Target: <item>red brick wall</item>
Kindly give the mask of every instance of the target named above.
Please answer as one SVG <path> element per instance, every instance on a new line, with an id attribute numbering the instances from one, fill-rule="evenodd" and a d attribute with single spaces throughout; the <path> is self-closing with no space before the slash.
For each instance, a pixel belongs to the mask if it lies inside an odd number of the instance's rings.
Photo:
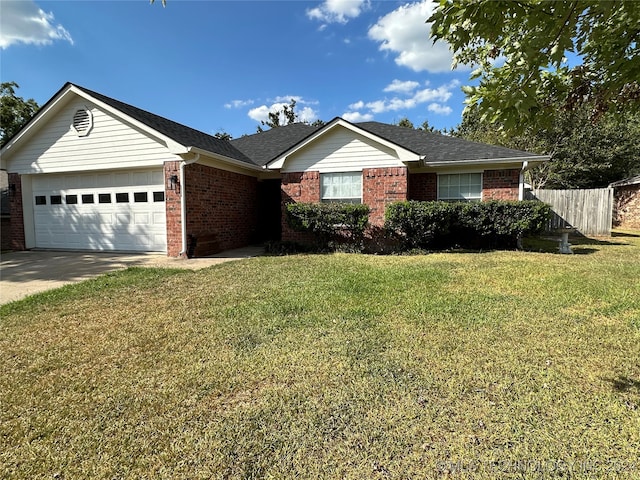
<path id="1" fill-rule="evenodd" d="M 403 167 L 363 169 L 363 203 L 368 205 L 371 209 L 369 221 L 373 225 L 381 227 L 384 223 L 384 212 L 387 204 L 396 201 L 407 200 L 407 169 Z M 301 202 L 307 203 L 320 202 L 320 175 L 318 171 L 307 172 L 283 173 L 281 186 L 282 190 L 283 213 L 282 220 L 282 240 L 287 241 L 294 241 L 302 243 L 312 243 L 314 239 L 309 234 L 293 231 L 287 226 L 285 213 L 286 203 Z"/>
<path id="2" fill-rule="evenodd" d="M 294 202 L 311 203 L 316 202 L 320 202 L 320 174 L 316 171 L 304 172 L 283 173 L 281 183 L 282 205 L 282 217 L 281 221 L 282 229 L 282 241 L 292 241 L 307 244 L 315 243 L 313 236 L 304 232 L 297 232 L 292 230 L 288 225 L 286 219 L 286 204 Z"/>
<path id="3" fill-rule="evenodd" d="M 407 167 L 392 167 L 390 168 L 372 168 L 363 170 L 363 195 L 362 202 L 370 207 L 371 211 L 369 217 L 369 221 L 371 225 L 380 227 L 384 225 L 384 219 L 385 209 L 388 204 L 397 201 L 402 201 L 407 200 Z"/>
<path id="4" fill-rule="evenodd" d="M 640 229 L 640 185 L 636 184 L 615 188 L 615 205 L 614 226 L 626 229 Z"/>
<path id="5" fill-rule="evenodd" d="M 174 175 L 179 176 L 180 174 L 179 169 L 180 161 L 166 162 L 164 164 L 166 221 L 167 227 L 167 252 L 168 256 L 178 256 L 182 249 L 181 228 L 181 200 L 179 188 L 172 190 L 166 189 L 169 182 L 169 178 Z"/>
<path id="6" fill-rule="evenodd" d="M 254 236 L 257 222 L 257 179 L 253 177 L 226 171 L 198 164 L 192 164 L 185 167 L 187 236 L 195 238 L 196 244 L 193 256 L 206 256 L 225 250 L 242 247 L 250 244 Z M 167 217 L 167 239 L 169 256 L 177 256 L 182 248 L 181 233 L 180 190 L 181 186 L 177 190 L 166 190 L 165 198 Z M 179 176 L 179 162 L 165 162 L 165 179 L 174 174 Z"/>
<path id="7" fill-rule="evenodd" d="M 437 173 L 410 173 L 408 177 L 408 200 L 427 201 L 433 201 L 437 200 Z"/>
<path id="8" fill-rule="evenodd" d="M 483 174 L 483 188 L 482 197 L 483 201 L 494 200 L 518 200 L 519 196 L 519 181 L 520 169 L 506 169 L 504 170 L 485 170 Z"/>
<path id="9" fill-rule="evenodd" d="M 10 212 L 11 217 L 10 226 L 10 248 L 14 250 L 26 250 L 25 241 L 23 210 L 22 193 L 22 184 L 20 175 L 15 173 L 8 173 Z M 12 192 L 12 185 L 15 185 L 15 190 Z"/>

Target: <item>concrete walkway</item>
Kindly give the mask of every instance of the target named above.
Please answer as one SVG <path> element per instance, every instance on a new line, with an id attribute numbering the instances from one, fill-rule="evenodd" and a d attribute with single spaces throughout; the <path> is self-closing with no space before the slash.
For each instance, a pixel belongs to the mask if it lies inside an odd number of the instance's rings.
<path id="1" fill-rule="evenodd" d="M 138 254 L 54 251 L 33 251 L 11 252 L 2 254 L 0 258 L 0 304 L 21 299 L 29 295 L 98 276 L 108 272 L 135 266 L 146 267 L 182 268 L 196 270 L 225 262 L 258 256 L 264 253 L 263 247 L 247 247 L 228 251 L 206 258 L 182 259 L 168 257 L 163 254 Z"/>

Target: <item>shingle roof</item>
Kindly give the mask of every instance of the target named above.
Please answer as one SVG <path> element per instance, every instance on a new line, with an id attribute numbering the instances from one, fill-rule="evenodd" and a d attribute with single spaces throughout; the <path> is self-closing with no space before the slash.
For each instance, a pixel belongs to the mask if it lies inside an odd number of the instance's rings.
<path id="1" fill-rule="evenodd" d="M 354 125 L 425 157 L 426 165 L 430 162 L 457 161 L 480 160 L 484 159 L 525 158 L 539 155 L 519 150 L 479 143 L 445 135 L 376 122 L 361 122 Z"/>
<path id="2" fill-rule="evenodd" d="M 71 84 L 80 90 L 135 119 L 184 146 L 194 147 L 256 166 L 264 166 L 323 127 L 312 126 L 302 123 L 296 123 L 228 141 L 220 139 L 208 134 L 77 85 Z M 525 158 L 539 155 L 523 151 L 469 141 L 459 138 L 377 122 L 360 122 L 353 125 L 425 157 L 425 163 L 438 162 L 479 160 L 493 160 L 509 158 Z"/>
<path id="3" fill-rule="evenodd" d="M 302 123 L 296 123 L 272 129 L 259 133 L 245 136 L 231 140 L 231 144 L 260 166 L 264 165 L 312 134 L 322 127 L 315 127 Z"/>
<path id="4" fill-rule="evenodd" d="M 237 160 L 253 165 L 256 165 L 251 159 L 238 150 L 229 142 L 157 115 L 82 87 L 77 85 L 73 84 L 78 89 L 135 119 L 147 125 L 160 133 L 185 146 L 190 146 Z"/>

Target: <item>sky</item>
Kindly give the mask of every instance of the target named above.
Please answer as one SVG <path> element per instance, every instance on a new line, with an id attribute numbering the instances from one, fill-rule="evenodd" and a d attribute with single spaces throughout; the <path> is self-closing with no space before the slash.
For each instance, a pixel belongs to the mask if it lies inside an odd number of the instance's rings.
<path id="1" fill-rule="evenodd" d="M 418 127 L 426 120 L 436 128 L 454 127 L 460 123 L 464 97 L 460 87 L 469 83 L 469 69 L 451 70 L 451 54 L 446 44 L 434 43 L 429 39 L 430 26 L 425 22 L 435 5 L 429 1 L 408 2 L 363 0 L 287 1 L 196 1 L 168 0 L 164 8 L 160 0 L 82 1 L 0 0 L 0 81 L 18 83 L 17 95 L 44 104 L 68 81 L 211 134 L 224 131 L 235 137 L 255 133 L 259 123 L 294 98 L 301 121 L 330 120 L 339 116 L 351 122 L 370 121 L 396 123 L 406 116 Z"/>

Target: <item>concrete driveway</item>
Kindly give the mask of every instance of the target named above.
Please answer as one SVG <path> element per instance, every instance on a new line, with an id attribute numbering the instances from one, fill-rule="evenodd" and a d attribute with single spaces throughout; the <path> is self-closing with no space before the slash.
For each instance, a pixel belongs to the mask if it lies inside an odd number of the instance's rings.
<path id="1" fill-rule="evenodd" d="M 257 256 L 263 253 L 262 247 L 248 247 L 240 249 L 227 251 L 207 258 L 185 259 L 170 258 L 163 254 L 142 254 L 34 251 L 13 252 L 2 254 L 0 258 L 0 304 L 21 299 L 29 295 L 98 276 L 108 272 L 134 266 L 151 267 L 183 268 L 196 270 L 224 262 Z"/>

